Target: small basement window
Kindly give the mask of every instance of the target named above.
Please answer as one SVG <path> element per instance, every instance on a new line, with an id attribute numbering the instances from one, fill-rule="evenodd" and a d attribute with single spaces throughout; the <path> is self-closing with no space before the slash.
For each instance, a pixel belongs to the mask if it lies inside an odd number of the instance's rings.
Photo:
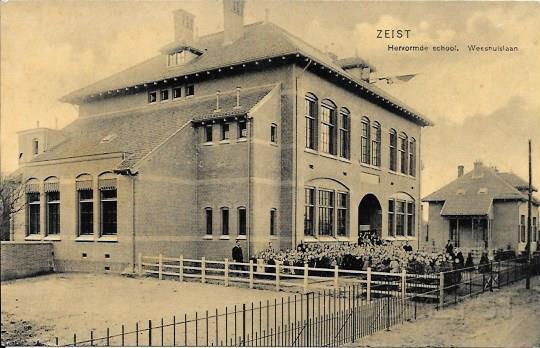
<path id="1" fill-rule="evenodd" d="M 185 86 L 185 94 L 186 98 L 188 96 L 193 96 L 194 94 L 194 86 L 193 84 L 189 84 Z"/>
<path id="2" fill-rule="evenodd" d="M 160 91 L 160 101 L 165 102 L 163 101 L 168 101 L 169 99 L 169 90 L 167 89 L 165 89 Z"/>
<path id="3" fill-rule="evenodd" d="M 148 103 L 155 103 L 157 100 L 157 91 L 152 91 L 148 92 Z"/>
<path id="4" fill-rule="evenodd" d="M 177 86 L 178 87 L 173 87 L 172 92 L 172 96 L 173 100 L 176 99 L 181 98 L 182 94 L 182 88 Z"/>

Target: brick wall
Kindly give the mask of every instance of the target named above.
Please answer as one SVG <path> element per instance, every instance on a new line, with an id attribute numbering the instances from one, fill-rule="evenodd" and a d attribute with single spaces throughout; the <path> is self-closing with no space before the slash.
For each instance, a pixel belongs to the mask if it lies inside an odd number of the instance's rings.
<path id="1" fill-rule="evenodd" d="M 44 273 L 51 272 L 53 263 L 53 244 L 49 242 L 36 242 L 32 243 L 24 242 L 1 242 L 0 250 L 1 266 L 1 281 L 12 279 L 22 278 Z"/>

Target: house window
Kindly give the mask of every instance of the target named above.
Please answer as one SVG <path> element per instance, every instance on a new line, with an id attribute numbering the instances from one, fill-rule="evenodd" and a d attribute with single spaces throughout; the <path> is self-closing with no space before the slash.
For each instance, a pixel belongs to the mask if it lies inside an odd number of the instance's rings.
<path id="1" fill-rule="evenodd" d="M 329 236 L 333 235 L 334 227 L 334 192 L 326 190 L 318 190 L 318 231 L 319 235 L 324 235 Z"/>
<path id="2" fill-rule="evenodd" d="M 414 236 L 415 226 L 415 206 L 413 202 L 407 202 L 407 236 Z"/>
<path id="3" fill-rule="evenodd" d="M 269 231 L 271 236 L 274 236 L 276 231 L 275 227 L 276 221 L 276 209 L 271 209 L 270 212 L 270 231 Z"/>
<path id="4" fill-rule="evenodd" d="M 46 209 L 46 227 L 47 225 L 46 234 L 49 235 L 54 235 L 59 234 L 60 230 L 60 192 L 57 191 L 53 192 L 46 192 L 46 200 L 47 204 Z"/>
<path id="5" fill-rule="evenodd" d="M 396 236 L 404 236 L 405 234 L 405 216 L 406 202 L 404 201 L 396 200 Z"/>
<path id="6" fill-rule="evenodd" d="M 305 104 L 306 132 L 306 148 L 316 150 L 317 148 L 317 135 L 318 113 L 318 107 L 317 98 L 313 95 L 310 94 L 305 96 Z"/>
<path id="7" fill-rule="evenodd" d="M 314 236 L 314 224 L 315 202 L 315 188 L 305 188 L 305 200 L 304 223 L 304 235 L 309 236 Z"/>
<path id="8" fill-rule="evenodd" d="M 395 201 L 391 198 L 388 203 L 388 236 L 395 236 L 395 222 L 394 224 L 395 216 Z"/>
<path id="9" fill-rule="evenodd" d="M 149 91 L 148 94 L 148 103 L 155 103 L 157 100 L 157 91 Z"/>
<path id="10" fill-rule="evenodd" d="M 393 129 L 391 129 L 389 135 L 389 155 L 390 160 L 389 167 L 391 171 L 397 171 L 397 132 Z"/>
<path id="11" fill-rule="evenodd" d="M 369 149 L 370 141 L 370 122 L 368 118 L 364 116 L 362 119 L 361 143 L 361 162 L 367 164 L 371 163 L 370 162 L 370 153 Z"/>
<path id="12" fill-rule="evenodd" d="M 27 228 L 27 235 L 40 235 L 40 194 L 37 192 L 28 192 L 27 195 L 27 221 L 28 219 Z"/>
<path id="13" fill-rule="evenodd" d="M 229 235 L 229 212 L 228 208 L 222 208 L 221 211 L 222 232 L 222 235 Z"/>
<path id="14" fill-rule="evenodd" d="M 239 208 L 238 209 L 238 220 L 239 218 L 238 225 L 238 235 L 246 235 L 247 227 L 247 219 L 246 208 L 242 207 L 241 207 Z"/>
<path id="15" fill-rule="evenodd" d="M 209 125 L 205 125 L 204 129 L 205 131 L 205 142 L 212 142 L 213 138 L 213 127 L 210 123 Z"/>
<path id="16" fill-rule="evenodd" d="M 165 102 L 163 101 L 168 101 L 169 97 L 169 90 L 167 89 L 165 89 L 160 91 L 160 101 Z"/>
<path id="17" fill-rule="evenodd" d="M 406 174 L 408 174 L 408 167 L 407 163 L 408 159 L 408 139 L 406 134 L 402 133 L 400 136 L 400 145 L 399 149 L 400 169 L 401 173 Z"/>
<path id="18" fill-rule="evenodd" d="M 412 137 L 409 143 L 409 173 L 412 177 L 416 176 L 416 140 Z"/>
<path id="19" fill-rule="evenodd" d="M 270 131 L 270 139 L 272 143 L 277 143 L 277 125 L 275 124 L 271 124 Z"/>
<path id="20" fill-rule="evenodd" d="M 321 110 L 321 147 L 323 152 L 329 154 L 336 155 L 336 113 L 335 106 L 331 105 L 331 102 L 323 103 Z"/>
<path id="21" fill-rule="evenodd" d="M 337 234 L 340 236 L 347 236 L 347 229 L 348 207 L 348 194 L 343 192 L 339 192 L 338 195 L 337 218 Z"/>
<path id="22" fill-rule="evenodd" d="M 32 151 L 33 155 L 37 155 L 39 152 L 39 141 L 37 139 L 33 139 L 32 142 Z"/>
<path id="23" fill-rule="evenodd" d="M 182 88 L 178 86 L 172 88 L 172 96 L 173 100 L 176 99 L 181 98 L 182 94 Z"/>
<path id="24" fill-rule="evenodd" d="M 521 215 L 520 218 L 520 224 L 519 228 L 520 232 L 520 242 L 526 242 L 526 228 L 525 215 Z"/>
<path id="25" fill-rule="evenodd" d="M 247 122 L 244 120 L 242 120 L 238 122 L 238 138 L 243 139 L 245 139 L 247 136 Z"/>
<path id="26" fill-rule="evenodd" d="M 188 96 L 193 96 L 194 94 L 194 86 L 193 84 L 189 84 L 185 86 L 185 94 L 186 98 Z"/>
<path id="27" fill-rule="evenodd" d="M 348 110 L 342 107 L 340 114 L 341 118 L 340 127 L 340 156 L 347 159 L 350 159 L 350 114 Z"/>
<path id="28" fill-rule="evenodd" d="M 100 188 L 100 231 L 101 229 L 100 235 L 117 235 L 117 190 L 115 186 L 113 187 L 109 186 Z"/>
<path id="29" fill-rule="evenodd" d="M 213 233 L 213 213 L 211 208 L 205 208 L 205 212 L 206 230 L 206 235 L 212 235 Z"/>
<path id="30" fill-rule="evenodd" d="M 371 143 L 371 164 L 375 166 L 380 167 L 381 163 L 381 127 L 379 123 L 377 122 L 373 122 L 372 126 Z"/>
<path id="31" fill-rule="evenodd" d="M 93 235 L 93 189 L 82 189 L 78 191 L 78 235 Z"/>
<path id="32" fill-rule="evenodd" d="M 221 140 L 228 140 L 229 138 L 229 124 L 227 123 L 222 123 L 221 126 Z"/>

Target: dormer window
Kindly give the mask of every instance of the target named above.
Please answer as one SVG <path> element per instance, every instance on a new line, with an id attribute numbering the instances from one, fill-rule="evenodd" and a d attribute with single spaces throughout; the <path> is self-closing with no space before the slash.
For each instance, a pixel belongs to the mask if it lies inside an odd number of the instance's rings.
<path id="1" fill-rule="evenodd" d="M 115 139 L 117 136 L 117 134 L 115 133 L 111 133 L 113 134 L 110 134 L 104 137 L 100 142 L 102 144 L 108 143 Z"/>
<path id="2" fill-rule="evenodd" d="M 169 67 L 181 66 L 182 65 L 188 62 L 196 56 L 192 53 L 188 51 L 184 50 L 180 50 L 172 53 L 169 53 L 167 59 L 167 63 Z"/>

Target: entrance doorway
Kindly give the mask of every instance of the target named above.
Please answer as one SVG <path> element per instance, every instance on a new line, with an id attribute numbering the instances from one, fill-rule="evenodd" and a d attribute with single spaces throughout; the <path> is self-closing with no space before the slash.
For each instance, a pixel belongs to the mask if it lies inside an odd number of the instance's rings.
<path id="1" fill-rule="evenodd" d="M 378 199 L 372 194 L 366 194 L 362 199 L 358 207 L 358 236 L 369 234 L 376 236 L 380 238 L 382 229 L 382 209 Z"/>

